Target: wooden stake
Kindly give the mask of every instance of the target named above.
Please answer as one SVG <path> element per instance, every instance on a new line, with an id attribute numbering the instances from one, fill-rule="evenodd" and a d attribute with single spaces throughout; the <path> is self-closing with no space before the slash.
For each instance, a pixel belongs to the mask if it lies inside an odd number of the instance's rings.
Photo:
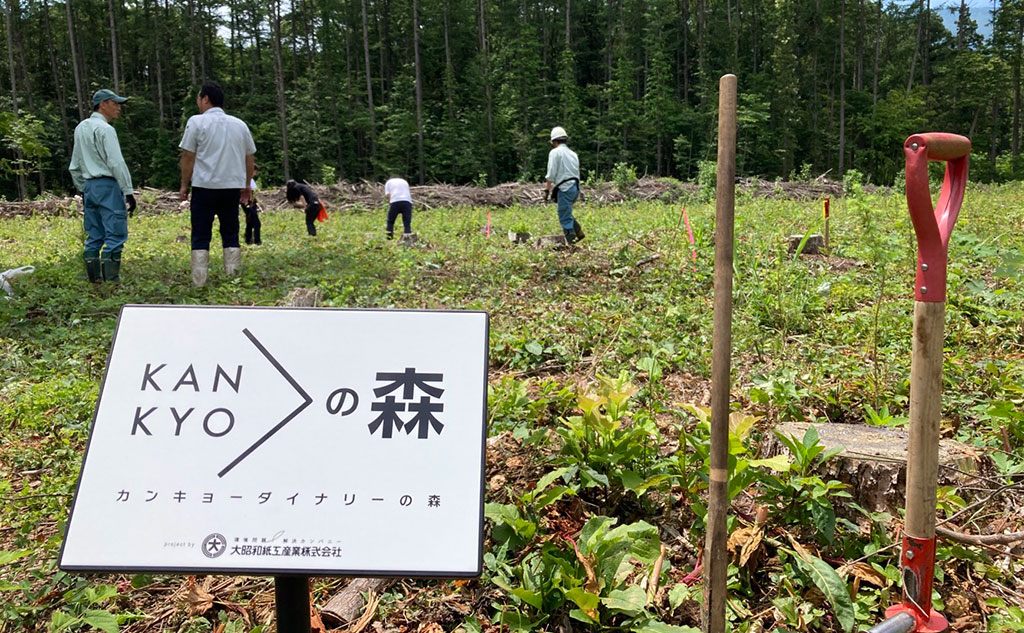
<path id="1" fill-rule="evenodd" d="M 704 602 L 702 606 L 702 622 L 705 633 L 723 633 L 725 628 L 726 579 L 728 566 L 726 515 L 728 507 L 727 493 L 731 354 L 732 279 L 733 272 L 736 115 L 737 77 L 728 73 L 720 79 L 715 244 L 710 455 L 709 494 L 705 551 L 707 564 L 704 582 Z"/>
<path id="2" fill-rule="evenodd" d="M 824 243 L 825 253 L 827 257 L 831 257 L 830 238 L 830 200 L 827 196 L 824 200 L 823 215 L 824 213 Z"/>

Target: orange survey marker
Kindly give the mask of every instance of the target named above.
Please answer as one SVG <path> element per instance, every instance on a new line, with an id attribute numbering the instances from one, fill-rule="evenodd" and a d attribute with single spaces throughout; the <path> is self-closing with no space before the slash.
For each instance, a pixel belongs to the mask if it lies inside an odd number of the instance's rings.
<path id="1" fill-rule="evenodd" d="M 325 207 L 322 201 L 320 203 L 320 210 L 317 217 L 317 221 L 322 222 L 326 221 L 328 219 L 328 215 L 326 211 Z"/>

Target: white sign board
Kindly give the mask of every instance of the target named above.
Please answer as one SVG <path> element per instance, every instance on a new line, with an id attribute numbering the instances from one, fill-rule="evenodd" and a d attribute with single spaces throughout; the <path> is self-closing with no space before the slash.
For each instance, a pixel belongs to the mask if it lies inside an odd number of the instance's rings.
<path id="1" fill-rule="evenodd" d="M 209 307 L 125 306 L 120 315 L 60 559 L 64 570 L 468 577 L 481 573 L 487 370 L 488 314 L 481 312 L 451 312 Z"/>

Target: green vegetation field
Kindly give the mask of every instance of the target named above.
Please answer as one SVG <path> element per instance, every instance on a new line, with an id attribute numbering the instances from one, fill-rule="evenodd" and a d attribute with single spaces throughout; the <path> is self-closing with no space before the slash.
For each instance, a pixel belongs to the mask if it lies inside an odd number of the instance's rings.
<path id="1" fill-rule="evenodd" d="M 244 247 L 243 275 L 226 280 L 214 251 L 208 288 L 194 290 L 188 281 L 188 214 L 141 214 L 131 220 L 120 286 L 89 286 L 81 264 L 81 221 L 75 217 L 0 218 L 0 270 L 31 264 L 37 272 L 16 282 L 14 298 L 0 300 L 0 631 L 272 631 L 272 587 L 268 578 L 200 579 L 198 586 L 214 596 L 207 605 L 185 578 L 147 575 L 88 577 L 59 573 L 55 563 L 118 311 L 124 303 L 247 305 L 284 305 L 295 288 L 317 288 L 324 307 L 484 309 L 491 315 L 487 526 L 484 575 L 480 580 L 397 582 L 382 595 L 369 630 L 390 631 L 683 631 L 698 625 L 699 562 L 703 536 L 712 304 L 713 204 L 686 204 L 696 241 L 695 265 L 677 204 L 643 203 L 579 207 L 588 238 L 574 251 L 541 249 L 509 243 L 507 229 L 526 227 L 535 235 L 558 232 L 552 206 L 490 210 L 496 234 L 484 236 L 485 208 L 419 209 L 413 219 L 421 243 L 409 248 L 383 239 L 383 211 L 333 214 L 316 239 L 305 237 L 301 211 L 267 212 L 263 221 L 263 247 Z M 902 194 L 870 195 L 855 191 L 833 204 L 833 258 L 790 256 L 782 238 L 820 228 L 821 203 L 742 198 L 737 201 L 733 342 L 732 559 L 728 616 L 734 630 L 850 631 L 872 625 L 898 593 L 895 563 L 900 511 L 861 512 L 855 493 L 816 473 L 823 454 L 812 436 L 796 438 L 785 458 L 761 459 L 762 441 L 781 420 L 900 426 L 906 424 L 913 302 L 914 235 Z M 977 449 L 988 469 L 963 486 L 940 488 L 939 515 L 957 514 L 955 529 L 975 534 L 1024 528 L 1024 184 L 970 189 L 950 247 L 942 433 Z M 959 631 L 1024 631 L 1024 548 L 978 547 L 942 542 L 935 600 Z M 317 579 L 314 598 L 322 605 L 345 581 Z"/>

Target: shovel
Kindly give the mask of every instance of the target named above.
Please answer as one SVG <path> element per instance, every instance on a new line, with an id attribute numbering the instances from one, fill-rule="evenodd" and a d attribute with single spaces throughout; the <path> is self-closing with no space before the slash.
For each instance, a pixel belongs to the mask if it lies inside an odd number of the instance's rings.
<path id="1" fill-rule="evenodd" d="M 900 561 L 903 586 L 902 602 L 886 610 L 888 620 L 872 630 L 895 630 L 937 633 L 948 628 L 948 620 L 932 609 L 931 597 L 934 572 L 936 537 L 936 510 L 943 340 L 948 244 L 964 198 L 971 145 L 966 137 L 945 133 L 924 133 L 910 136 L 904 143 L 906 162 L 906 197 L 918 244 L 910 394 L 910 428 L 907 463 L 906 516 Z M 933 208 L 929 189 L 928 160 L 946 162 L 945 176 L 937 207 Z"/>

